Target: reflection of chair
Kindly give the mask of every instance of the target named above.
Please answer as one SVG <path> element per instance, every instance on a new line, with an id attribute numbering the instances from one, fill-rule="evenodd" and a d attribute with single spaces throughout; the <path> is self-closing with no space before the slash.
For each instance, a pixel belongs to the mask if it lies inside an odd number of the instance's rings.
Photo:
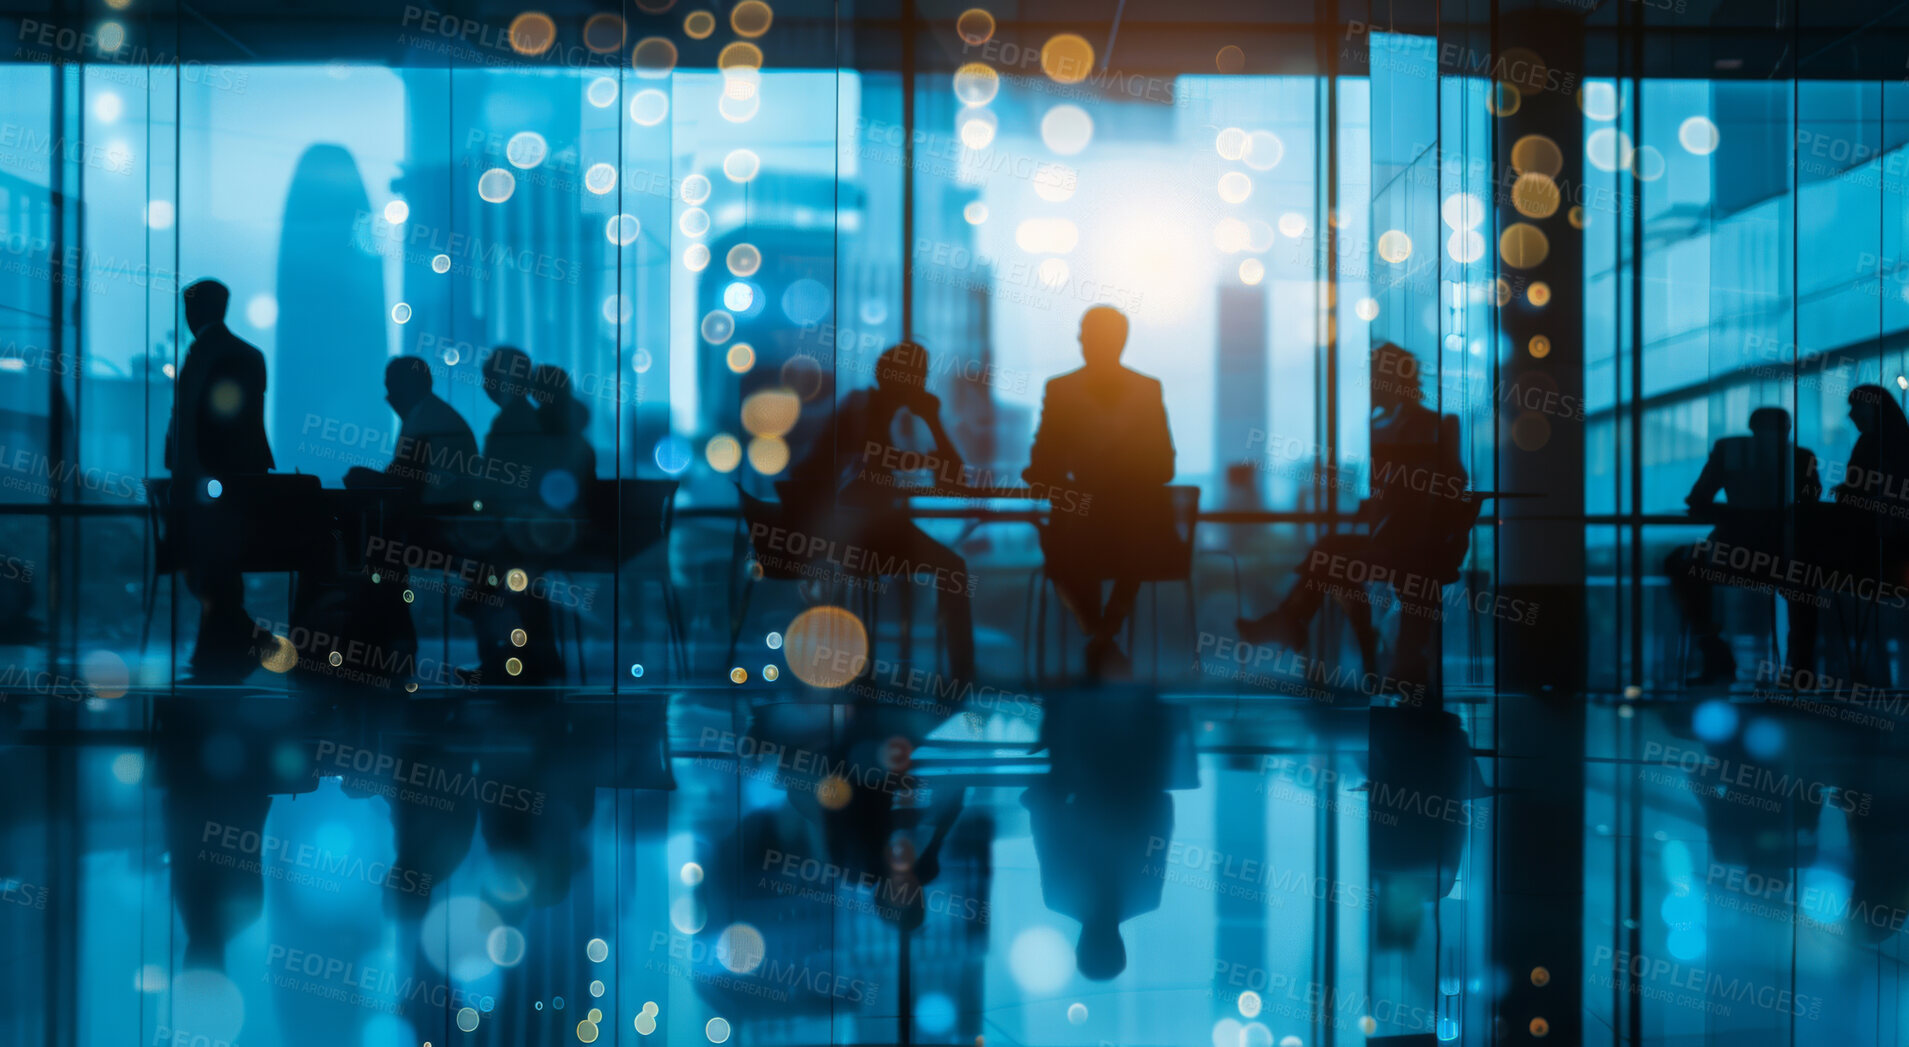
<path id="1" fill-rule="evenodd" d="M 740 509 L 733 558 L 742 576 L 732 584 L 730 634 L 725 664 L 733 667 L 756 583 L 763 580 L 796 582 L 805 603 L 815 599 L 803 582 L 828 582 L 822 597 L 852 608 L 866 627 L 871 648 L 879 635 L 883 609 L 880 581 L 893 575 L 865 573 L 805 554 L 798 546 L 807 541 L 815 525 L 794 521 L 783 503 L 768 502 L 739 489 Z M 914 607 L 912 578 L 903 578 L 899 594 L 901 662 L 911 665 Z M 937 623 L 933 649 L 939 654 L 945 646 Z M 837 598 L 836 582 L 860 598 L 851 602 L 846 593 Z"/>
<path id="2" fill-rule="evenodd" d="M 1196 525 L 1198 520 L 1200 488 L 1190 485 L 1166 486 L 1171 533 L 1133 545 L 1121 559 L 1120 577 L 1140 582 L 1150 604 L 1155 679 L 1158 675 L 1160 655 L 1159 583 L 1180 582 L 1185 586 L 1189 651 L 1197 644 L 1197 601 L 1192 575 Z M 1027 626 L 1022 647 L 1034 664 L 1023 669 L 1030 678 L 1046 679 L 1047 614 L 1052 581 L 1047 564 L 1031 573 L 1023 612 Z M 1068 614 L 1062 613 L 1059 618 L 1059 649 L 1064 673 L 1068 638 Z M 1139 599 L 1125 623 L 1128 649 L 1133 649 Z M 1098 579 L 1102 583 L 1115 580 L 1111 571 Z"/>

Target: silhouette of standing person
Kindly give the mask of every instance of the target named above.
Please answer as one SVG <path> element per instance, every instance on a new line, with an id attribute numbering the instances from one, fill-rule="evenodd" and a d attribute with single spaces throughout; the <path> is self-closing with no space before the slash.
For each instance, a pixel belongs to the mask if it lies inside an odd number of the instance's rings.
<path id="1" fill-rule="evenodd" d="M 1310 622 L 1328 595 L 1334 595 L 1351 621 L 1367 671 L 1373 670 L 1378 650 L 1368 597 L 1337 581 L 1349 575 L 1363 577 L 1380 567 L 1408 581 L 1403 588 L 1396 587 L 1402 606 L 1400 648 L 1410 662 L 1397 672 L 1404 679 L 1423 682 L 1426 634 L 1437 615 L 1443 586 L 1455 576 L 1467 536 L 1463 522 L 1472 512 L 1472 499 L 1462 462 L 1457 419 L 1426 408 L 1416 358 L 1394 343 L 1383 343 L 1371 353 L 1370 496 L 1361 503 L 1353 520 L 1367 525 L 1367 534 L 1347 532 L 1321 535 L 1296 570 L 1300 578 L 1275 610 L 1257 619 L 1241 619 L 1237 624 L 1241 637 L 1253 644 L 1273 643 L 1296 650 L 1304 647 Z"/>
<path id="2" fill-rule="evenodd" d="M 1797 505 L 1817 502 L 1821 492 L 1815 454 L 1790 442 L 1791 416 L 1780 407 L 1761 407 L 1750 413 L 1750 435 L 1718 439 L 1685 501 L 1693 518 L 1717 520 L 1717 525 L 1701 544 L 1675 549 L 1665 561 L 1673 595 L 1695 636 L 1704 669 L 1688 682 L 1698 684 L 1731 681 L 1735 676 L 1735 659 L 1712 612 L 1711 590 L 1736 548 L 1784 556 L 1790 513 Z M 1787 659 L 1794 668 L 1812 667 L 1818 611 L 1815 593 L 1785 589 L 1790 615 Z M 1715 501 L 1720 493 L 1726 498 L 1723 507 Z"/>
<path id="3" fill-rule="evenodd" d="M 908 571 L 932 571 L 936 580 L 936 611 L 947 639 L 950 668 L 958 680 L 973 680 L 975 663 L 971 587 L 966 562 L 957 552 L 932 538 L 908 517 L 895 489 L 897 466 L 923 463 L 934 473 L 935 487 L 960 487 L 966 468 L 940 418 L 940 398 L 927 391 L 928 355 L 918 343 L 901 342 L 882 353 L 876 363 L 876 387 L 851 392 L 837 408 L 831 420 L 779 488 L 793 525 L 821 534 L 837 535 L 876 554 L 875 559 Z M 904 415 L 912 415 L 926 426 L 935 444 L 931 455 L 902 454 L 893 430 Z"/>
<path id="4" fill-rule="evenodd" d="M 392 460 L 382 472 L 355 466 L 346 477 L 347 486 L 392 486 L 404 489 L 406 502 L 415 505 L 447 505 L 465 501 L 468 477 L 482 474 L 474 432 L 452 406 L 434 393 L 429 363 L 419 356 L 403 356 L 392 359 L 385 370 L 386 400 L 400 418 L 400 427 Z"/>
<path id="5" fill-rule="evenodd" d="M 1117 309 L 1099 305 L 1084 313 L 1078 334 L 1085 366 L 1047 382 L 1038 430 L 1022 478 L 1049 500 L 1052 511 L 1040 534 L 1048 575 L 1088 637 L 1088 665 L 1095 674 L 1122 659 L 1115 639 L 1134 605 L 1140 582 L 1135 568 L 1175 544 L 1171 503 L 1165 487 L 1174 477 L 1175 455 L 1160 381 L 1120 365 L 1129 330 L 1129 320 Z M 1102 585 L 1111 580 L 1112 592 L 1103 605 Z"/>
<path id="6" fill-rule="evenodd" d="M 172 475 L 172 540 L 184 553 L 186 584 L 201 603 L 200 624 L 190 665 L 194 680 L 210 683 L 236 683 L 259 664 L 251 649 L 252 620 L 243 605 L 243 580 L 236 552 L 245 535 L 247 522 L 221 510 L 217 500 L 225 487 L 242 477 L 270 472 L 275 463 L 264 426 L 266 370 L 262 352 L 229 331 L 224 322 L 230 291 L 220 282 L 204 279 L 186 287 L 182 293 L 185 321 L 194 337 L 178 375 L 173 416 L 168 431 L 165 462 Z"/>

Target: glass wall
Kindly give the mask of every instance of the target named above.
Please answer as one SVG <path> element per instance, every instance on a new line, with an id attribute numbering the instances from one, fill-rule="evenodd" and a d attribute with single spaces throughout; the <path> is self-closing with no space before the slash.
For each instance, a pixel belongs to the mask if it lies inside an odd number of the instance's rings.
<path id="1" fill-rule="evenodd" d="M 1454 73 L 1431 36 L 1374 32 L 1360 60 L 1315 61 L 1312 29 L 1271 24 L 1183 63 L 1133 41 L 1000 28 L 986 14 L 846 18 L 746 1 L 731 8 L 486 21 L 408 7 L 390 16 L 388 53 L 194 61 L 143 19 L 109 16 L 15 26 L 37 58 L 0 66 L 0 323 L 5 618 L 0 633 L 24 687 L 55 695 L 8 727 L 99 732 L 72 758 L 45 751 L 23 760 L 24 810 L 79 812 L 6 824 L 22 856 L 0 878 L 50 891 L 0 933 L 39 951 L 14 965 L 6 1042 L 508 1042 L 602 1035 L 724 1042 L 733 1022 L 756 1042 L 1064 1042 L 1087 1029 L 1110 1040 L 1359 1042 L 1376 1034 L 1490 1042 L 1490 824 L 1439 815 L 1433 840 L 1347 783 L 1373 778 L 1481 798 L 1471 753 L 1493 746 L 1494 608 L 1493 508 L 1457 524 L 1458 599 L 1437 599 L 1432 665 L 1405 677 L 1404 709 L 1448 689 L 1452 712 L 1428 750 L 1416 719 L 1373 732 L 1336 714 L 1398 696 L 1329 607 L 1298 660 L 1241 672 L 1236 623 L 1288 596 L 1315 541 L 1368 528 L 1385 452 L 1373 445 L 1375 388 L 1410 382 L 1456 442 L 1460 489 L 1495 486 L 1501 337 L 1491 80 Z M 907 338 L 927 349 L 927 383 L 974 488 L 1020 487 L 1051 380 L 1082 366 L 1081 316 L 1105 304 L 1129 319 L 1124 365 L 1161 381 L 1177 483 L 1200 494 L 1189 577 L 1143 590 L 1130 639 L 1135 673 L 1169 696 L 1299 698 L 1274 733 L 1237 742 L 1211 707 L 1155 732 L 1185 752 L 1136 839 L 1164 895 L 1126 937 L 1129 995 L 1114 998 L 1067 966 L 1079 928 L 1056 914 L 1025 766 L 1045 681 L 1078 670 L 1029 511 L 970 494 L 919 514 L 920 531 L 964 557 L 989 715 L 951 717 L 919 751 L 976 811 L 950 833 L 935 905 L 949 906 L 902 932 L 837 898 L 791 917 L 756 845 L 801 860 L 824 846 L 737 742 L 774 715 L 801 737 L 882 746 L 793 680 L 785 632 L 825 592 L 763 569 L 751 507 L 788 501 L 796 463 L 843 450 L 837 410 L 876 384 L 880 354 Z M 224 324 L 265 360 L 263 420 L 276 468 L 336 493 L 407 445 L 386 368 L 411 357 L 478 443 L 509 424 L 484 375 L 513 346 L 573 398 L 588 464 L 561 476 L 488 451 L 486 468 L 553 511 L 494 523 L 473 495 L 474 530 L 565 564 L 543 570 L 411 535 L 340 547 L 366 586 L 396 582 L 418 646 L 390 703 L 306 702 L 290 664 L 338 653 L 305 641 L 351 614 L 282 569 L 245 571 L 242 602 L 269 654 L 235 711 L 190 705 L 202 617 L 155 493 L 171 476 L 172 408 L 192 344 L 180 293 L 203 278 L 230 289 Z M 559 658 L 540 695 L 484 704 L 465 669 L 486 657 L 474 595 L 503 588 L 538 600 Z M 620 500 L 615 557 L 573 562 L 573 506 L 593 481 L 675 482 L 662 539 L 647 546 Z M 866 613 L 868 648 L 905 680 L 934 635 L 903 584 L 886 614 Z M 1253 865 L 1243 888 L 1207 878 L 1214 854 Z M 1410 613 L 1374 600 L 1388 658 Z M 392 787 L 397 765 L 468 801 Z M 925 421 L 884 436 L 931 454 Z M 765 955 L 801 987 L 750 979 Z M 1370 349 L 1385 342 L 1409 355 L 1377 372 Z M 260 874 L 257 846 L 297 856 Z M 925 825 L 911 789 L 896 818 Z"/>

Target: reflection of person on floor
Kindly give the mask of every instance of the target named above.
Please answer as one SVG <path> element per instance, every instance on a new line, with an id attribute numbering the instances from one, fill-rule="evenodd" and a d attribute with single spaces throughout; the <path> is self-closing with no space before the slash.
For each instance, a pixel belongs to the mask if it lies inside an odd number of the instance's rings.
<path id="1" fill-rule="evenodd" d="M 1465 523 L 1475 512 L 1462 460 L 1457 419 L 1425 407 L 1417 359 L 1396 344 L 1384 343 L 1371 353 L 1370 496 L 1360 504 L 1353 521 L 1367 525 L 1367 532 L 1322 534 L 1296 569 L 1300 578 L 1273 613 L 1237 623 L 1242 638 L 1249 642 L 1303 649 L 1311 620 L 1329 594 L 1335 597 L 1352 625 L 1367 671 L 1376 670 L 1377 644 L 1369 599 L 1362 587 L 1344 579 L 1370 576 L 1382 568 L 1408 583 L 1394 586 L 1402 606 L 1399 646 L 1405 662 L 1394 673 L 1406 681 L 1424 682 L 1430 625 L 1438 615 L 1444 585 L 1455 579 L 1468 536 Z"/>
<path id="2" fill-rule="evenodd" d="M 179 373 L 164 459 L 172 475 L 172 541 L 184 554 L 186 584 L 201 603 L 200 625 L 190 667 L 196 681 L 218 683 L 236 683 L 259 664 L 251 649 L 252 620 L 243 606 L 243 580 L 235 552 L 252 522 L 233 519 L 216 502 L 226 486 L 245 476 L 267 473 L 275 464 L 263 424 L 266 372 L 263 353 L 231 332 L 224 322 L 230 291 L 216 280 L 202 280 L 183 289 L 184 315 L 194 338 Z"/>
<path id="3" fill-rule="evenodd" d="M 1376 907 L 1374 914 L 1375 941 L 1381 948 L 1408 950 L 1418 941 L 1429 911 L 1454 891 L 1469 836 L 1490 839 L 1489 788 L 1484 783 L 1462 722 L 1456 714 L 1405 706 L 1370 710 L 1368 722 L 1368 780 L 1354 791 L 1362 793 L 1367 813 L 1368 868 Z"/>
<path id="4" fill-rule="evenodd" d="M 815 534 L 833 535 L 872 554 L 864 560 L 879 574 L 933 572 L 937 615 L 947 639 L 950 668 L 957 680 L 973 680 L 975 663 L 970 578 L 964 558 L 931 537 L 907 516 L 904 500 L 896 496 L 897 473 L 917 464 L 933 472 L 936 487 L 958 487 L 966 469 L 942 422 L 940 398 L 927 391 L 928 360 L 925 348 L 905 341 L 882 353 L 876 364 L 876 387 L 853 392 L 844 399 L 807 454 L 790 469 L 788 480 L 779 487 L 792 525 Z M 925 425 L 934 441 L 934 452 L 926 455 L 904 450 L 894 431 L 910 415 Z"/>
<path id="5" fill-rule="evenodd" d="M 1173 805 L 1167 789 L 1196 785 L 1184 709 L 1170 709 L 1149 696 L 1138 710 L 1107 710 L 1098 699 L 1091 711 L 1055 705 L 1042 731 L 1051 751 L 1049 772 L 1026 790 L 1021 802 L 1028 809 L 1046 907 L 1081 922 L 1076 965 L 1083 976 L 1099 981 L 1111 980 L 1126 968 L 1127 954 L 1120 924 L 1159 907 L 1165 878 L 1149 872 L 1149 866 L 1165 860 L 1163 843 L 1171 838 L 1174 822 Z M 1174 756 L 1184 750 L 1185 772 L 1193 781 L 1176 781 Z"/>
<path id="6" fill-rule="evenodd" d="M 1140 583 L 1134 570 L 1175 545 L 1171 500 L 1165 486 L 1173 479 L 1175 455 L 1160 381 L 1120 365 L 1129 330 L 1128 318 L 1112 307 L 1097 306 L 1084 313 L 1078 334 L 1085 366 L 1048 381 L 1025 480 L 1049 500 L 1051 511 L 1040 535 L 1049 577 L 1087 635 L 1089 669 L 1096 674 L 1123 661 L 1115 639 L 1131 611 Z M 1110 581 L 1111 593 L 1103 605 L 1102 586 Z"/>
<path id="7" fill-rule="evenodd" d="M 1686 500 L 1693 518 L 1717 522 L 1703 542 L 1674 550 L 1664 564 L 1672 592 L 1696 638 L 1703 667 L 1690 683 L 1727 682 L 1735 678 L 1735 659 L 1712 612 L 1712 587 L 1728 570 L 1738 548 L 1785 558 L 1795 545 L 1793 510 L 1797 505 L 1817 502 L 1821 490 L 1814 453 L 1790 443 L 1790 414 L 1778 407 L 1761 407 L 1750 413 L 1750 435 L 1718 439 Z M 1814 591 L 1784 590 L 1790 612 L 1786 663 L 1801 670 L 1813 666 L 1818 607 Z M 1745 583 L 1758 584 L 1772 579 L 1744 578 Z"/>

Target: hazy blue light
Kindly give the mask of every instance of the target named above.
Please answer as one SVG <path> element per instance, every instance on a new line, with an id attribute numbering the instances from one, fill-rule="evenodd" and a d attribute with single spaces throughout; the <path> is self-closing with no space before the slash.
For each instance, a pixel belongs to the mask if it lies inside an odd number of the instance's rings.
<path id="1" fill-rule="evenodd" d="M 1714 699 L 1700 704 L 1693 717 L 1693 729 L 1699 738 L 1705 742 L 1716 743 L 1726 740 L 1735 733 L 1739 718 L 1736 709 L 1725 701 Z"/>

